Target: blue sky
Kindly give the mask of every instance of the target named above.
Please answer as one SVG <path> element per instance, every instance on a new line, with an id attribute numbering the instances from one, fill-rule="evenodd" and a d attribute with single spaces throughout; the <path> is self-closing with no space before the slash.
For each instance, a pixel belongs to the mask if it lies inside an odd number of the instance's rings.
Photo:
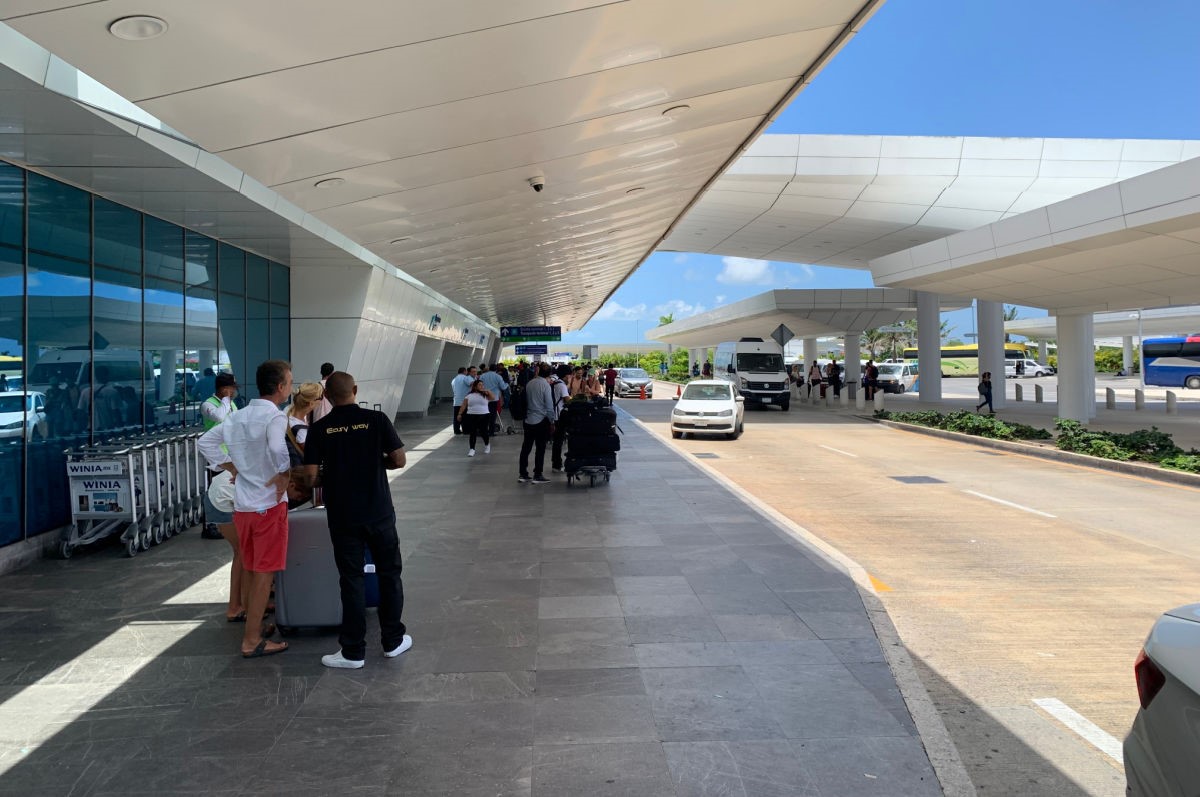
<path id="1" fill-rule="evenodd" d="M 1200 3 L 1192 0 L 890 0 L 776 121 L 768 133 L 1094 137 L 1103 138 L 1200 138 L 1200 48 L 1195 41 L 1200 25 Z M 869 272 L 693 254 L 655 253 L 617 291 L 584 329 L 564 334 L 564 341 L 583 343 L 635 342 L 666 313 L 677 319 L 774 288 L 844 288 L 873 286 Z M 958 338 L 973 329 L 970 310 L 946 315 Z M 1021 317 L 1046 315 L 1044 310 L 1022 308 Z"/>

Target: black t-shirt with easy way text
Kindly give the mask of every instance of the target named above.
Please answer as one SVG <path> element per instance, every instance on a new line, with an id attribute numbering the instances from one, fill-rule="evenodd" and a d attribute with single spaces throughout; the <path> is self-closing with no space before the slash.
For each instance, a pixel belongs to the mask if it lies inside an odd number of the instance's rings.
<path id="1" fill-rule="evenodd" d="M 387 479 L 384 457 L 403 446 L 394 427 L 383 413 L 356 405 L 334 406 L 329 413 L 312 424 L 309 429 L 305 446 L 304 461 L 306 465 L 322 465 L 322 483 L 330 526 L 373 523 L 389 518 L 394 511 Z"/>

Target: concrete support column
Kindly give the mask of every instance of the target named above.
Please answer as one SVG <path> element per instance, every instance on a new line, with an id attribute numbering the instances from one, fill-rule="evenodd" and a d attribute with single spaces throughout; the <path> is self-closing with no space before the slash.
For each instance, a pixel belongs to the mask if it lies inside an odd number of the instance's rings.
<path id="1" fill-rule="evenodd" d="M 418 336 L 414 347 L 397 414 L 401 417 L 424 417 L 428 412 L 431 397 L 441 361 L 444 344 L 443 340 Z"/>
<path id="2" fill-rule="evenodd" d="M 688 354 L 688 360 L 687 373 L 689 378 L 691 377 L 697 360 L 695 348 L 690 348 L 687 350 Z"/>
<path id="3" fill-rule="evenodd" d="M 803 341 L 803 355 L 805 366 L 805 377 L 807 377 L 808 370 L 819 357 L 818 342 L 818 338 L 805 338 Z"/>
<path id="4" fill-rule="evenodd" d="M 1038 341 L 1038 361 L 1044 364 L 1048 364 L 1049 349 L 1047 341 Z"/>
<path id="5" fill-rule="evenodd" d="M 853 386 L 856 391 L 860 383 L 862 371 L 861 362 L 861 331 L 847 331 L 843 339 L 844 343 L 844 385 Z"/>
<path id="6" fill-rule="evenodd" d="M 917 294 L 918 328 L 918 393 L 921 401 L 940 401 L 942 397 L 941 356 L 941 328 L 939 295 L 919 290 Z"/>
<path id="7" fill-rule="evenodd" d="M 178 358 L 178 350 L 174 349 L 160 350 L 160 373 L 158 383 L 158 401 L 164 401 L 168 400 L 174 395 L 176 370 Z"/>
<path id="8" fill-rule="evenodd" d="M 211 349 L 200 349 L 197 351 L 198 357 L 198 362 L 197 366 L 198 378 L 204 374 L 205 369 L 209 368 L 213 368 L 215 374 L 215 351 Z"/>
<path id="9" fill-rule="evenodd" d="M 1082 422 L 1086 422 L 1095 416 L 1095 370 L 1093 332 L 1093 318 L 1090 313 L 1079 315 L 1058 315 L 1056 321 L 1058 352 L 1058 416 Z"/>
<path id="10" fill-rule="evenodd" d="M 981 300 L 977 302 L 979 367 L 980 376 L 985 371 L 991 372 L 993 388 L 993 406 L 998 410 L 1004 408 L 1007 390 L 1004 364 L 1005 358 L 1003 316 L 1003 307 L 1001 303 Z"/>
<path id="11" fill-rule="evenodd" d="M 1128 376 L 1132 374 L 1133 362 L 1133 336 L 1124 336 L 1122 340 L 1122 363 L 1123 373 Z"/>

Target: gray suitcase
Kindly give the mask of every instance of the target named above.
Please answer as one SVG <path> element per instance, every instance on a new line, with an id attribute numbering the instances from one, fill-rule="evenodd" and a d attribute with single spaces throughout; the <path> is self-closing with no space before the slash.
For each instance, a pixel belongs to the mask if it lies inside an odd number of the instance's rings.
<path id="1" fill-rule="evenodd" d="M 308 507 L 288 513 L 288 545 L 285 570 L 278 572 L 275 579 L 276 623 L 284 633 L 299 627 L 337 627 L 341 625 L 342 613 L 338 571 L 334 559 L 325 510 Z"/>

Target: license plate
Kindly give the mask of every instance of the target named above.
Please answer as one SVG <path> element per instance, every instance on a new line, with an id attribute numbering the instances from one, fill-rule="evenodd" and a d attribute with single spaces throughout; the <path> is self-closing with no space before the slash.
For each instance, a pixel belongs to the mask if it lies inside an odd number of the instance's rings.
<path id="1" fill-rule="evenodd" d="M 706 427 L 708 422 L 704 420 L 694 420 L 694 426 L 699 427 Z"/>
<path id="2" fill-rule="evenodd" d="M 763 398 L 762 399 L 762 403 L 769 404 L 770 402 L 771 404 L 773 399 L 769 397 L 765 397 Z"/>

